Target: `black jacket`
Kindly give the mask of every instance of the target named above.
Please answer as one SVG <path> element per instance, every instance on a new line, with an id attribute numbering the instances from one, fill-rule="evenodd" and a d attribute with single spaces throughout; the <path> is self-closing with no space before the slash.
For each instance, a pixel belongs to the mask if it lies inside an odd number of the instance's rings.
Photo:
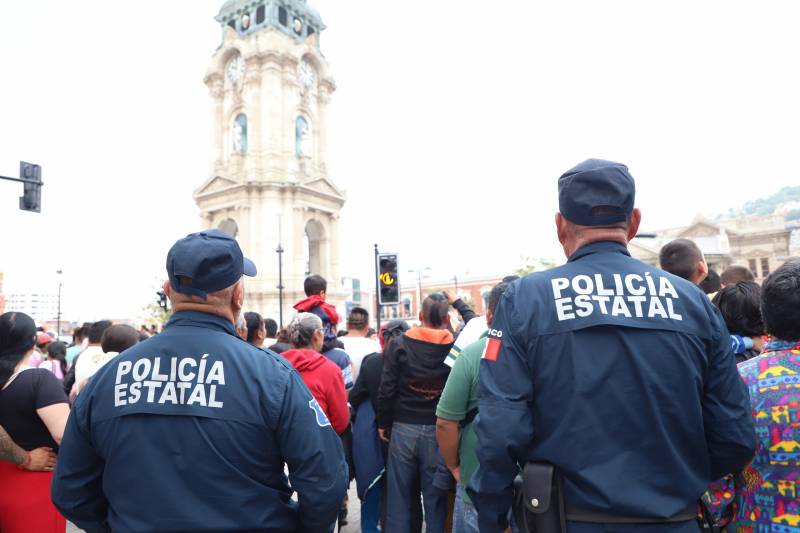
<path id="1" fill-rule="evenodd" d="M 444 330 L 434 330 L 426 328 L 414 328 L 396 339 L 389 345 L 383 355 L 383 372 L 378 397 L 377 421 L 378 427 L 387 428 L 396 422 L 424 425 L 434 425 L 436 419 L 435 410 L 450 371 L 444 361 L 453 344 L 452 334 Z"/>
<path id="2" fill-rule="evenodd" d="M 383 359 L 381 353 L 373 353 L 365 357 L 362 362 L 356 382 L 353 388 L 350 392 L 349 401 L 354 411 L 357 411 L 359 406 L 364 402 L 368 400 L 372 402 L 373 408 L 377 414 L 378 397 L 383 369 Z"/>

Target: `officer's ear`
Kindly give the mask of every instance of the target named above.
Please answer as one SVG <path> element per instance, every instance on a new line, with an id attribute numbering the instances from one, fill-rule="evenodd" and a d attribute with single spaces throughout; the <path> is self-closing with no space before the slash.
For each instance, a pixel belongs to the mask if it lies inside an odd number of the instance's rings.
<path id="1" fill-rule="evenodd" d="M 635 237 L 638 232 L 641 221 L 641 212 L 639 208 L 634 208 L 632 212 L 630 224 L 627 237 L 629 242 Z"/>
<path id="2" fill-rule="evenodd" d="M 164 292 L 171 301 L 172 297 L 172 288 L 170 283 L 169 280 L 165 280 L 162 287 Z"/>
<path id="3" fill-rule="evenodd" d="M 232 293 L 231 304 L 235 309 L 239 310 L 243 307 L 244 291 L 243 284 L 240 280 L 234 287 Z"/>
<path id="4" fill-rule="evenodd" d="M 565 218 L 559 211 L 555 215 L 555 222 L 557 230 L 557 236 L 560 244 L 564 245 L 566 240 L 568 236 L 567 229 L 567 222 Z"/>

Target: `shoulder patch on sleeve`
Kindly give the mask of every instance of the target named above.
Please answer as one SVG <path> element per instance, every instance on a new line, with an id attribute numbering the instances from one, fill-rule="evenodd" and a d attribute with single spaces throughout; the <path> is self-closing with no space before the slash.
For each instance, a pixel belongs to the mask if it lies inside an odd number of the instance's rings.
<path id="1" fill-rule="evenodd" d="M 319 404 L 316 399 L 309 400 L 309 406 L 315 414 L 317 423 L 320 427 L 331 426 L 331 424 L 326 415 Z"/>
<path id="2" fill-rule="evenodd" d="M 493 362 L 497 360 L 501 345 L 503 333 L 501 330 L 494 329 L 490 329 L 488 335 L 488 339 L 483 353 L 482 358 Z"/>

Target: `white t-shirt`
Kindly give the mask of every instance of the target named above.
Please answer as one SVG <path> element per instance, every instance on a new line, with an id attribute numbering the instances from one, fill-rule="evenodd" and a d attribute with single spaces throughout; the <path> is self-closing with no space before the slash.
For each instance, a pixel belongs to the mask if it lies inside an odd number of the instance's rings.
<path id="1" fill-rule="evenodd" d="M 277 344 L 277 338 L 265 338 L 262 345 L 263 348 L 268 348 L 272 347 L 276 342 Z"/>
<path id="2" fill-rule="evenodd" d="M 378 341 L 365 337 L 360 337 L 347 335 L 339 338 L 344 344 L 344 349 L 349 356 L 354 367 L 354 373 L 353 380 L 357 379 L 362 361 L 367 355 L 381 351 Z"/>

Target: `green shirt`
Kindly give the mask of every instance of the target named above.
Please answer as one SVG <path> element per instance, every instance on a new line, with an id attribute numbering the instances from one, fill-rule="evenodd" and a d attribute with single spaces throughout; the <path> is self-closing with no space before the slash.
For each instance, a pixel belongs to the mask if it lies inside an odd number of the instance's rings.
<path id="1" fill-rule="evenodd" d="M 436 413 L 437 417 L 453 421 L 460 421 L 466 418 L 467 413 L 478 406 L 478 387 L 480 363 L 487 341 L 488 331 L 482 334 L 479 340 L 466 347 L 457 358 L 450 373 L 438 404 Z M 469 501 L 465 489 L 478 465 L 476 452 L 478 441 L 472 422 L 460 431 L 459 454 L 461 488 L 464 497 Z"/>

